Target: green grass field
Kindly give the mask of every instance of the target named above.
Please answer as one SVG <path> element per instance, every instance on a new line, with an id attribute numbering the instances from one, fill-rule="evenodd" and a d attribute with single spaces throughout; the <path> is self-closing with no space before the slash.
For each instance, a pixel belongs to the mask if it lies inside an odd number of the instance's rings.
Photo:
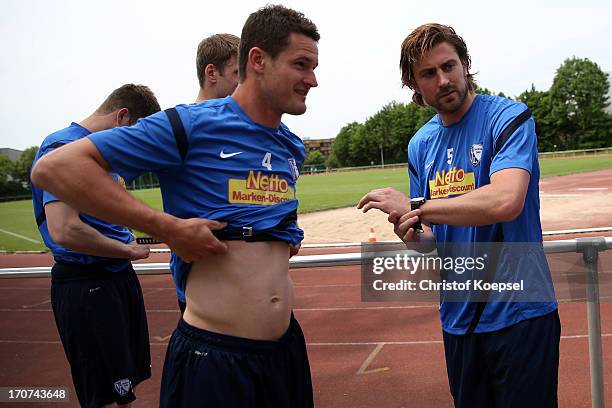
<path id="1" fill-rule="evenodd" d="M 300 201 L 299 213 L 303 213 L 350 206 L 355 205 L 360 198 L 371 189 L 389 186 L 408 193 L 408 177 L 406 168 L 358 171 L 301 176 L 298 183 L 298 197 Z M 34 219 L 31 200 L 14 202 L 0 203 L 0 250 L 10 251 L 27 250 L 44 250 Z M 553 159 L 540 160 L 542 177 L 561 175 L 612 168 L 612 156 Z M 158 189 L 133 191 L 135 196 L 157 209 L 162 209 L 161 197 Z M 20 234 L 21 238 L 10 234 Z"/>

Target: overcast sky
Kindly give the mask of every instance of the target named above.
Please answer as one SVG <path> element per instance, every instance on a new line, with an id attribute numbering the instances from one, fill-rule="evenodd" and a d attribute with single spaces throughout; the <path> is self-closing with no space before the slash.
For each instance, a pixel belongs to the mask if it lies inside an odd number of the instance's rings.
<path id="1" fill-rule="evenodd" d="M 228 32 L 239 35 L 246 16 L 267 3 L 263 1 L 174 1 L 3 0 L 0 18 L 0 48 L 3 54 L 0 69 L 0 147 L 24 148 L 39 144 L 46 135 L 90 114 L 113 89 L 130 82 L 146 84 L 155 92 L 163 109 L 181 103 L 193 102 L 197 94 L 195 55 L 198 42 L 210 34 Z M 398 65 L 400 44 L 411 30 L 428 21 L 452 25 L 467 42 L 479 85 L 514 96 L 533 85 L 541 91 L 549 88 L 557 68 L 568 57 L 590 58 L 605 71 L 612 70 L 612 2 L 606 1 L 430 1 L 345 1 L 295 0 L 282 3 L 303 12 L 316 23 L 320 31 L 318 81 L 320 86 L 309 93 L 307 113 L 299 117 L 285 116 L 283 121 L 302 138 L 333 138 L 345 124 L 355 121 L 363 122 L 390 101 L 409 102 L 410 90 L 401 88 Z"/>

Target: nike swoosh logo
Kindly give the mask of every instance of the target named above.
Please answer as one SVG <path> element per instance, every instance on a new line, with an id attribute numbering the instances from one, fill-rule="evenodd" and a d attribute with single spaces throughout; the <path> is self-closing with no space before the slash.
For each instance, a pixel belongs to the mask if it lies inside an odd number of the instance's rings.
<path id="1" fill-rule="evenodd" d="M 425 169 L 427 169 L 432 166 L 435 160 L 432 160 L 432 161 L 428 163 L 425 165 Z"/>
<path id="2" fill-rule="evenodd" d="M 223 150 L 220 152 L 220 156 L 223 160 L 224 159 L 228 158 L 244 153 L 240 151 L 241 152 L 226 153 L 225 154 Z"/>

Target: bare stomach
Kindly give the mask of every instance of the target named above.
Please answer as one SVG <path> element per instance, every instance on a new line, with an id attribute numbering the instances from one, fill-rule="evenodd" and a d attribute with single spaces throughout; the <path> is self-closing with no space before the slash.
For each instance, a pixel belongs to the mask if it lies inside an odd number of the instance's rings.
<path id="1" fill-rule="evenodd" d="M 229 248 L 227 253 L 221 256 L 212 256 L 193 264 L 187 280 L 186 291 L 187 306 L 183 317 L 186 322 L 193 326 L 214 332 L 240 337 L 261 340 L 278 340 L 287 330 L 293 304 L 293 295 L 292 282 L 288 272 L 289 246 L 286 242 L 270 241 L 249 243 L 242 241 L 226 241 Z"/>

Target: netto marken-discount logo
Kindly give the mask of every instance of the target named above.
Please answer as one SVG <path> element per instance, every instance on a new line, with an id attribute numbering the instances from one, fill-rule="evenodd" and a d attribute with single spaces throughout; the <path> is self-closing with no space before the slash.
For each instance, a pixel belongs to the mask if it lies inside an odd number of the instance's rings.
<path id="1" fill-rule="evenodd" d="M 464 169 L 453 167 L 449 171 L 443 170 L 441 172 L 436 172 L 435 180 L 429 180 L 430 193 L 431 199 L 442 198 L 454 195 L 462 195 L 475 189 L 475 180 L 473 172 L 466 173 Z"/>
<path id="2" fill-rule="evenodd" d="M 255 172 L 251 169 L 246 179 L 228 179 L 228 202 L 235 204 L 249 204 L 272 205 L 288 201 L 295 199 L 295 190 L 290 186 L 288 181 L 277 174 L 266 175 L 259 171 Z"/>

